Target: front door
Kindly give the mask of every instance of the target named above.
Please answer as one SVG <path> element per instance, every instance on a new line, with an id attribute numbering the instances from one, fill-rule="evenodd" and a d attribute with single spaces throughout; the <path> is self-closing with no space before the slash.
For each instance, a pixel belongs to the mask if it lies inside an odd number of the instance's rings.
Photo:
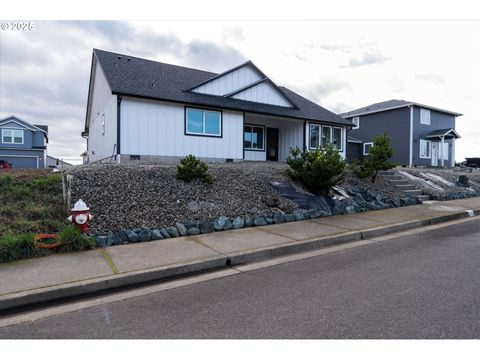
<path id="1" fill-rule="evenodd" d="M 432 142 L 431 145 L 431 165 L 434 166 L 438 166 L 438 161 L 439 143 L 437 142 Z"/>
<path id="2" fill-rule="evenodd" d="M 275 128 L 267 128 L 266 156 L 266 160 L 269 161 L 278 161 L 278 147 L 279 129 Z"/>

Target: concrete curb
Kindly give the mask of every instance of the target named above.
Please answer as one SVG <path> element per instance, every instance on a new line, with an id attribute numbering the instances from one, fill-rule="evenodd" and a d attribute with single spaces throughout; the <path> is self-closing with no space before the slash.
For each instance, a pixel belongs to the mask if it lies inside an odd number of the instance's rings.
<path id="1" fill-rule="evenodd" d="M 13 311 L 29 306 L 40 306 L 54 301 L 67 300 L 75 297 L 92 295 L 108 291 L 130 287 L 160 280 L 164 280 L 192 275 L 197 273 L 216 270 L 227 266 L 244 264 L 281 256 L 313 250 L 326 246 L 368 239 L 398 232 L 470 217 L 466 211 L 450 214 L 423 220 L 415 220 L 397 224 L 383 226 L 366 230 L 357 230 L 341 234 L 333 235 L 302 241 L 296 241 L 291 243 L 229 254 L 221 255 L 191 262 L 141 270 L 104 277 L 21 292 L 0 296 L 0 312 Z M 478 215 L 480 211 L 477 209 L 473 211 L 474 215 Z"/>

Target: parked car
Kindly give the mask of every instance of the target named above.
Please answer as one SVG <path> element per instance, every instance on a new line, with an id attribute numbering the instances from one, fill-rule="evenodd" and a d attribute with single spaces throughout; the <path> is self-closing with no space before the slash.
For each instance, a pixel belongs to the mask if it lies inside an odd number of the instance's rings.
<path id="1" fill-rule="evenodd" d="M 3 160 L 0 160 L 0 170 L 9 169 L 13 168 L 12 167 L 12 164 L 7 161 Z"/>

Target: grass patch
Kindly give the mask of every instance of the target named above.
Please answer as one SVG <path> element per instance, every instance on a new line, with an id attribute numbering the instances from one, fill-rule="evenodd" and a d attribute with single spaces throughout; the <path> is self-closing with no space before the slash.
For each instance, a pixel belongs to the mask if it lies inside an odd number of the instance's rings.
<path id="1" fill-rule="evenodd" d="M 59 248 L 59 252 L 68 252 L 90 250 L 96 248 L 96 242 L 93 238 L 81 233 L 79 229 L 73 226 L 66 226 L 59 232 L 59 241 L 66 243 Z"/>
<path id="2" fill-rule="evenodd" d="M 23 235 L 11 236 L 12 235 L 0 237 L 0 263 L 29 258 L 37 255 L 34 239 L 34 235 L 30 233 L 22 234 Z"/>
<path id="3" fill-rule="evenodd" d="M 47 170 L 17 170 L 7 173 L 0 173 L 0 237 L 14 237 L 18 234 L 31 233 L 43 233 L 58 232 L 64 224 L 64 220 L 68 215 L 63 203 L 61 179 L 62 173 L 53 173 Z"/>

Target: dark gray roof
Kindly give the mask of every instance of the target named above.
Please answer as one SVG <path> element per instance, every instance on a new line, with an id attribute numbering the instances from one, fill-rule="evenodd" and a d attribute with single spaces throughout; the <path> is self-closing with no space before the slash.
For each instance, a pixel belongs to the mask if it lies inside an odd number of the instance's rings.
<path id="1" fill-rule="evenodd" d="M 452 128 L 448 128 L 446 129 L 441 129 L 433 131 L 426 136 L 427 138 L 431 138 L 445 136 L 451 137 L 460 138 L 460 135 Z"/>
<path id="2" fill-rule="evenodd" d="M 390 110 L 407 106 L 414 105 L 420 107 L 434 110 L 457 116 L 461 116 L 462 114 L 438 108 L 410 101 L 393 99 L 387 101 L 376 103 L 340 114 L 339 115 L 345 118 L 348 118 L 360 115 Z"/>
<path id="3" fill-rule="evenodd" d="M 48 126 L 46 125 L 39 125 L 35 124 L 34 126 L 35 126 L 43 130 L 48 134 Z"/>
<path id="4" fill-rule="evenodd" d="M 351 121 L 345 119 L 284 87 L 278 87 L 285 97 L 289 99 L 297 108 L 292 108 L 258 103 L 219 96 L 195 93 L 187 90 L 200 83 L 219 75 L 215 73 L 143 59 L 126 55 L 94 49 L 95 54 L 114 94 L 119 94 L 177 102 L 181 103 L 199 105 L 264 114 L 323 121 L 351 125 Z"/>

